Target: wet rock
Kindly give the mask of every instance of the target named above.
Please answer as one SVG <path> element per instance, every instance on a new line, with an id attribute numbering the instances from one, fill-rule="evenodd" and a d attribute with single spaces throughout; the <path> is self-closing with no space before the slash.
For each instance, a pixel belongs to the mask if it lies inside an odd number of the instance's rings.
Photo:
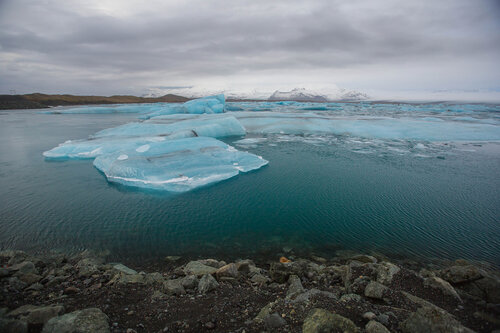
<path id="1" fill-rule="evenodd" d="M 400 268 L 394 264 L 393 264 L 389 262 L 382 262 L 376 266 L 377 278 L 377 282 L 381 283 L 382 284 L 387 285 L 391 284 L 393 278 L 396 274 L 400 272 Z"/>
<path id="2" fill-rule="evenodd" d="M 113 269 L 118 270 L 116 271 L 122 272 L 129 275 L 138 274 L 138 272 L 120 263 L 118 263 L 113 265 Z"/>
<path id="3" fill-rule="evenodd" d="M 170 295 L 182 295 L 186 293 L 186 292 L 182 284 L 182 279 L 175 279 L 171 280 L 168 280 L 163 283 L 163 287 L 162 290 L 165 294 Z"/>
<path id="4" fill-rule="evenodd" d="M 263 322 L 265 318 L 269 316 L 275 303 L 276 302 L 270 302 L 260 310 L 256 317 L 255 316 L 254 321 L 258 323 L 262 323 Z"/>
<path id="5" fill-rule="evenodd" d="M 95 258 L 85 258 L 81 260 L 75 266 L 78 271 L 78 275 L 81 277 L 90 277 L 95 274 L 99 272 L 99 266 L 102 262 L 99 260 Z"/>
<path id="6" fill-rule="evenodd" d="M 131 275 L 123 273 L 119 273 L 113 278 L 112 282 L 116 283 L 120 285 L 135 284 L 145 284 L 145 279 L 144 275 L 140 274 L 133 274 Z"/>
<path id="7" fill-rule="evenodd" d="M 51 319 L 44 325 L 42 333 L 62 333 L 66 332 L 68 333 L 79 332 L 110 333 L 109 324 L 109 319 L 99 308 L 89 308 L 88 309 L 76 311 L 69 313 L 59 317 L 55 317 Z"/>
<path id="8" fill-rule="evenodd" d="M 208 274 L 214 274 L 217 270 L 218 268 L 206 265 L 199 261 L 191 261 L 184 267 L 184 271 L 185 275 L 195 275 L 199 277 Z"/>
<path id="9" fill-rule="evenodd" d="M 229 277 L 234 278 L 238 277 L 238 271 L 237 266 L 233 263 L 229 263 L 231 264 L 228 264 L 219 268 L 215 273 L 218 279 L 219 279 L 222 277 Z"/>
<path id="10" fill-rule="evenodd" d="M 358 261 L 364 263 L 377 263 L 377 259 L 375 257 L 367 255 L 358 255 L 351 257 L 351 261 L 352 260 Z"/>
<path id="11" fill-rule="evenodd" d="M 362 298 L 361 296 L 357 294 L 352 294 L 352 293 L 350 294 L 346 294 L 341 296 L 340 301 L 343 302 L 359 302 L 363 299 Z"/>
<path id="12" fill-rule="evenodd" d="M 19 279 L 20 280 L 28 285 L 30 285 L 39 281 L 42 279 L 42 276 L 32 273 L 29 273 L 25 274 L 16 274 Z"/>
<path id="13" fill-rule="evenodd" d="M 269 328 L 277 328 L 285 326 L 287 324 L 286 320 L 281 317 L 278 313 L 273 313 L 264 318 L 263 323 Z"/>
<path id="14" fill-rule="evenodd" d="M 226 262 L 222 261 L 220 261 L 213 259 L 203 259 L 201 260 L 197 260 L 201 263 L 207 266 L 213 267 L 218 269 L 226 265 Z"/>
<path id="15" fill-rule="evenodd" d="M 387 287 L 382 284 L 375 281 L 371 281 L 366 287 L 364 291 L 364 295 L 367 297 L 378 299 L 383 299 L 384 294 L 388 289 Z"/>
<path id="16" fill-rule="evenodd" d="M 365 328 L 365 332 L 368 333 L 390 333 L 390 331 L 382 324 L 374 320 L 370 320 L 366 325 Z"/>
<path id="17" fill-rule="evenodd" d="M 278 283 L 285 283 L 291 275 L 296 275 L 300 277 L 303 276 L 305 271 L 307 271 L 307 267 L 304 263 L 294 262 L 280 263 L 282 262 L 271 262 L 269 273 L 272 280 Z"/>
<path id="18" fill-rule="evenodd" d="M 475 281 L 474 283 L 484 294 L 484 298 L 487 302 L 494 303 L 500 303 L 500 280 L 493 277 L 487 276 L 483 278 Z"/>
<path id="19" fill-rule="evenodd" d="M 251 266 L 255 267 L 255 265 L 252 260 L 247 259 L 245 260 L 241 260 L 236 262 L 236 267 L 239 274 L 244 275 L 249 275 L 251 271 Z"/>
<path id="20" fill-rule="evenodd" d="M 312 333 L 335 332 L 339 331 L 346 333 L 356 333 L 360 331 L 354 323 L 350 320 L 337 314 L 333 314 L 328 311 L 321 309 L 313 309 L 304 321 L 302 329 L 302 333 Z"/>
<path id="21" fill-rule="evenodd" d="M 180 260 L 181 258 L 181 256 L 166 256 L 165 259 L 166 261 L 171 262 L 176 262 Z"/>
<path id="22" fill-rule="evenodd" d="M 20 320 L 1 318 L 0 319 L 0 332 L 7 333 L 27 333 L 28 331 L 28 326 L 27 322 Z"/>
<path id="23" fill-rule="evenodd" d="M 43 289 L 44 288 L 42 284 L 38 283 L 35 283 L 33 284 L 27 288 L 26 289 L 26 290 L 31 291 L 39 291 Z"/>
<path id="24" fill-rule="evenodd" d="M 438 277 L 433 276 L 435 277 L 431 277 L 424 279 L 424 286 L 426 286 L 440 291 L 445 295 L 453 297 L 459 301 L 461 301 L 461 299 L 457 292 L 450 283 Z"/>
<path id="25" fill-rule="evenodd" d="M 261 285 L 270 282 L 270 279 L 267 277 L 261 274 L 255 274 L 251 277 L 250 281 L 257 284 Z"/>
<path id="26" fill-rule="evenodd" d="M 157 290 L 155 290 L 152 295 L 151 298 L 152 300 L 156 301 L 161 300 L 167 298 L 167 295 Z"/>
<path id="27" fill-rule="evenodd" d="M 184 277 L 181 282 L 183 287 L 186 289 L 195 289 L 198 285 L 199 281 L 197 277 L 194 275 L 191 275 Z"/>
<path id="28" fill-rule="evenodd" d="M 30 274 L 38 274 L 38 271 L 35 266 L 31 261 L 24 261 L 20 263 L 13 266 L 9 269 L 19 275 Z"/>
<path id="29" fill-rule="evenodd" d="M 3 258 L 8 259 L 8 265 L 12 266 L 20 263 L 24 261 L 28 258 L 28 256 L 25 252 L 17 250 L 6 250 L 8 251 L 3 251 Z"/>
<path id="30" fill-rule="evenodd" d="M 55 286 L 60 284 L 69 278 L 69 276 L 58 276 L 56 277 L 52 276 L 48 278 L 46 282 L 45 281 L 45 279 L 41 281 L 46 283 L 44 284 L 49 287 Z"/>
<path id="31" fill-rule="evenodd" d="M 209 274 L 204 274 L 206 275 L 203 275 L 198 284 L 198 292 L 202 294 L 204 294 L 213 290 L 217 288 L 219 285 L 218 283 L 213 276 Z"/>
<path id="32" fill-rule="evenodd" d="M 401 323 L 400 327 L 403 333 L 418 333 L 422 332 L 435 333 L 449 332 L 454 333 L 472 333 L 473 331 L 465 327 L 461 324 L 450 314 L 443 310 L 436 307 L 422 307 L 410 315 L 405 321 Z"/>
<path id="33" fill-rule="evenodd" d="M 16 277 L 11 277 L 9 278 L 8 279 L 8 283 L 10 287 L 16 290 L 22 290 L 27 287 L 27 284 Z"/>
<path id="34" fill-rule="evenodd" d="M 27 323 L 37 325 L 45 323 L 52 318 L 60 315 L 64 313 L 64 306 L 46 306 L 44 307 L 38 307 L 29 312 L 26 318 Z"/>
<path id="35" fill-rule="evenodd" d="M 297 295 L 292 301 L 292 303 L 308 303 L 313 296 L 317 295 L 321 295 L 325 297 L 331 298 L 333 300 L 337 300 L 338 298 L 333 292 L 322 291 L 314 288 Z"/>
<path id="36" fill-rule="evenodd" d="M 371 281 L 369 277 L 364 276 L 360 276 L 352 281 L 347 289 L 348 293 L 363 294 L 365 290 L 367 286 Z"/>
<path id="37" fill-rule="evenodd" d="M 19 318 L 25 320 L 29 324 L 42 324 L 46 322 L 51 318 L 59 315 L 64 313 L 64 307 L 56 305 L 57 306 L 37 306 L 28 304 L 20 307 L 8 313 L 8 317 L 13 318 Z"/>
<path id="38" fill-rule="evenodd" d="M 153 272 L 155 273 L 150 273 L 145 275 L 144 278 L 144 283 L 148 285 L 154 285 L 158 286 L 162 285 L 165 280 L 165 279 L 162 274 L 161 274 L 157 272 Z"/>
<path id="39" fill-rule="evenodd" d="M 482 272 L 476 267 L 472 265 L 466 265 L 464 266 L 458 265 L 454 266 L 451 266 L 439 272 L 439 275 L 445 280 L 453 284 L 455 284 L 474 281 L 479 279 L 483 277 Z"/>
<path id="40" fill-rule="evenodd" d="M 287 291 L 286 298 L 289 299 L 293 299 L 298 295 L 304 292 L 305 291 L 302 285 L 300 278 L 296 275 L 290 275 L 289 280 L 288 278 L 289 287 Z"/>

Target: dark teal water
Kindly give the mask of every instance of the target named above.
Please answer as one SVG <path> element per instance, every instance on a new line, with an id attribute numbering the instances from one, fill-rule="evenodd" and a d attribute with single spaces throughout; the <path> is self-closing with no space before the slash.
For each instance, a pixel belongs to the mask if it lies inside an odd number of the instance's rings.
<path id="1" fill-rule="evenodd" d="M 93 167 L 91 160 L 56 162 L 45 161 L 41 153 L 68 139 L 83 138 L 100 130 L 133 120 L 137 115 L 98 114 L 46 115 L 29 110 L 0 112 L 0 248 L 15 248 L 37 251 L 56 249 L 72 251 L 86 248 L 107 249 L 116 257 L 149 258 L 167 255 L 221 255 L 239 257 L 276 254 L 285 246 L 291 246 L 298 252 L 328 253 L 337 249 L 372 250 L 394 255 L 478 259 L 500 264 L 500 155 L 496 146 L 430 145 L 425 154 L 399 154 L 403 150 L 412 151 L 415 142 L 391 141 L 366 146 L 351 138 L 331 137 L 328 145 L 305 143 L 295 137 L 285 139 L 276 137 L 272 144 L 263 144 L 247 149 L 270 161 L 269 165 L 258 171 L 241 175 L 216 185 L 175 196 L 134 190 L 109 184 Z M 231 143 L 239 138 L 224 141 Z"/>

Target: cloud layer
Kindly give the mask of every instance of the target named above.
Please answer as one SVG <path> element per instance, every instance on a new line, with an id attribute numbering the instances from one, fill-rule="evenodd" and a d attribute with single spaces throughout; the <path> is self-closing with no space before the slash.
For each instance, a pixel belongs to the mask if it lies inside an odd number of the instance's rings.
<path id="1" fill-rule="evenodd" d="M 80 1 L 0 0 L 0 94 L 14 90 L 19 93 L 38 91 L 52 93 L 60 92 L 101 94 L 128 93 L 139 94 L 150 87 L 167 86 L 190 86 L 256 88 L 338 84 L 349 88 L 393 90 L 404 89 L 500 89 L 500 5 L 496 0 L 388 1 L 260 1 L 114 1 L 92 0 Z"/>

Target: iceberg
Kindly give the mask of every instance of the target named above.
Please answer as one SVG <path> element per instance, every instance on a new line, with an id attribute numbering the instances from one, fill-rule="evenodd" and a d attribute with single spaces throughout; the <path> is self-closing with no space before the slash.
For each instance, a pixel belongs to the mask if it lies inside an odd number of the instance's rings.
<path id="1" fill-rule="evenodd" d="M 153 122 L 138 122 L 130 123 L 98 132 L 93 136 L 94 138 L 114 136 L 123 136 L 127 137 L 134 136 L 167 136 L 173 138 L 196 136 L 215 137 L 241 136 L 247 133 L 239 121 L 233 116 L 224 114 L 219 116 L 212 117 L 205 115 L 198 116 L 194 115 L 172 115 L 166 120 L 162 122 L 160 118 Z"/>
<path id="2" fill-rule="evenodd" d="M 225 106 L 225 98 L 223 94 L 218 94 L 220 95 L 209 96 L 192 100 L 186 102 L 181 105 L 176 105 L 168 106 L 156 111 L 140 117 L 142 119 L 148 119 L 154 117 L 163 115 L 178 114 L 186 113 L 187 114 L 206 114 L 223 113 Z"/>
<path id="3" fill-rule="evenodd" d="M 103 154 L 108 154 L 120 151 L 134 150 L 142 146 L 155 142 L 166 141 L 165 137 L 156 136 L 158 137 L 139 137 L 127 138 L 117 137 L 77 140 L 69 140 L 50 150 L 43 153 L 43 156 L 49 159 L 89 159 L 94 158 Z"/>
<path id="4" fill-rule="evenodd" d="M 216 139 L 204 137 L 195 137 L 168 141 L 152 143 L 134 150 L 102 155 L 94 159 L 94 166 L 105 174 L 108 181 L 129 186 L 173 192 L 184 192 L 236 176 L 240 172 L 247 172 L 258 169 L 269 163 L 261 157 L 246 152 L 242 152 Z"/>
<path id="5" fill-rule="evenodd" d="M 188 115 L 184 115 L 185 120 L 178 120 L 179 117 L 175 117 L 171 122 L 161 124 L 144 122 L 142 123 L 130 123 L 101 131 L 92 136 L 88 139 L 80 140 L 67 141 L 52 149 L 43 153 L 46 158 L 53 159 L 62 159 L 66 158 L 81 159 L 94 158 L 101 155 L 113 153 L 118 151 L 133 150 L 141 146 L 154 142 L 158 142 L 198 136 L 209 137 L 243 136 L 246 132 L 238 120 L 232 116 L 223 115 L 211 118 L 202 116 L 197 119 L 190 120 Z"/>

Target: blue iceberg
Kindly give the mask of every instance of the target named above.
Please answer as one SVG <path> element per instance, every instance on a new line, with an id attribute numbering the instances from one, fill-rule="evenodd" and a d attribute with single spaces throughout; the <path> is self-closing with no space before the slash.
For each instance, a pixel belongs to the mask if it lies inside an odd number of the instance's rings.
<path id="1" fill-rule="evenodd" d="M 219 95 L 209 96 L 188 101 L 180 105 L 173 105 L 167 106 L 156 111 L 140 117 L 142 119 L 148 119 L 154 117 L 163 115 L 178 114 L 186 113 L 187 114 L 206 114 L 223 113 L 225 106 L 225 96 L 222 94 Z"/>
<path id="2" fill-rule="evenodd" d="M 242 152 L 216 139 L 203 137 L 196 137 L 148 144 L 134 150 L 102 155 L 94 159 L 94 166 L 105 174 L 108 181 L 130 186 L 174 192 L 185 192 L 198 187 L 218 182 L 235 176 L 240 172 L 246 172 L 258 169 L 269 163 L 261 157 L 246 152 Z"/>
<path id="3" fill-rule="evenodd" d="M 130 123 L 101 131 L 92 136 L 88 139 L 67 141 L 52 149 L 43 153 L 46 158 L 58 159 L 69 158 L 78 159 L 93 158 L 105 154 L 113 153 L 118 151 L 133 150 L 140 146 L 153 142 L 200 136 L 205 137 L 215 137 L 242 136 L 246 134 L 245 130 L 239 122 L 233 116 L 223 115 L 210 118 L 206 116 L 197 116 L 197 119 L 191 119 L 177 120 L 174 116 L 174 120 L 166 123 L 151 123 L 147 122 L 137 123 Z"/>
<path id="4" fill-rule="evenodd" d="M 154 122 L 149 121 L 130 123 L 113 128 L 103 130 L 95 134 L 94 138 L 114 136 L 123 136 L 127 137 L 134 136 L 168 136 L 174 138 L 189 137 L 194 136 L 217 137 L 240 136 L 247 133 L 239 121 L 232 115 L 222 115 L 212 116 L 204 115 L 199 116 L 193 115 L 172 115 L 172 118 L 162 121 L 158 119 Z"/>

